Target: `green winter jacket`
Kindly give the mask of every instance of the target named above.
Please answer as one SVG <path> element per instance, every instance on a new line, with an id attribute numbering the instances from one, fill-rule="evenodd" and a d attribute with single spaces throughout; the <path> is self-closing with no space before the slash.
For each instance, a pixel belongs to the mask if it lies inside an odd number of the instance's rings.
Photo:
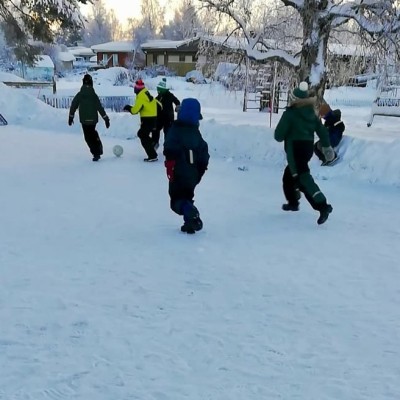
<path id="1" fill-rule="evenodd" d="M 328 130 L 324 126 L 315 113 L 314 106 L 315 98 L 310 97 L 305 99 L 299 99 L 292 105 L 285 110 L 275 129 L 275 139 L 279 142 L 289 142 L 299 140 L 308 140 L 314 142 L 314 134 L 315 132 L 321 141 L 322 147 L 326 147 L 330 146 Z"/>
<path id="2" fill-rule="evenodd" d="M 320 140 L 322 147 L 326 147 L 330 146 L 329 136 L 328 131 L 317 116 L 314 110 L 315 98 L 306 98 L 304 99 L 298 99 L 291 104 L 284 112 L 275 129 L 274 137 L 279 142 L 284 141 L 287 160 L 290 169 L 293 174 L 297 174 L 297 168 L 295 160 L 293 142 L 300 141 L 309 141 L 312 149 L 314 141 L 314 133 L 316 133 Z"/>
<path id="3" fill-rule="evenodd" d="M 107 115 L 101 103 L 99 98 L 95 92 L 93 87 L 88 85 L 83 85 L 72 101 L 70 109 L 70 117 L 74 117 L 75 112 L 79 107 L 79 117 L 81 124 L 88 125 L 94 125 L 98 123 L 98 112 L 104 120 L 107 116 Z"/>
<path id="4" fill-rule="evenodd" d="M 285 145 L 294 141 L 301 141 L 305 140 L 314 142 L 314 134 L 315 132 L 321 141 L 322 147 L 326 147 L 330 146 L 328 131 L 317 116 L 314 110 L 315 98 L 308 98 L 304 99 L 300 99 L 286 109 L 276 127 L 274 137 L 279 142 L 285 141 Z"/>

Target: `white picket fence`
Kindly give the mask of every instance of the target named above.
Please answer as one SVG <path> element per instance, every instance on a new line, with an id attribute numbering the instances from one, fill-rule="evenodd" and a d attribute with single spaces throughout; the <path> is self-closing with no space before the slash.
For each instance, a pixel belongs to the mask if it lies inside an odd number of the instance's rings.
<path id="1" fill-rule="evenodd" d="M 134 96 L 98 96 L 104 108 L 111 111 L 118 112 L 123 111 L 123 107 L 127 104 L 133 105 L 134 101 Z M 66 109 L 70 108 L 74 96 L 48 96 L 44 95 L 39 98 L 47 104 L 55 108 L 59 108 Z"/>

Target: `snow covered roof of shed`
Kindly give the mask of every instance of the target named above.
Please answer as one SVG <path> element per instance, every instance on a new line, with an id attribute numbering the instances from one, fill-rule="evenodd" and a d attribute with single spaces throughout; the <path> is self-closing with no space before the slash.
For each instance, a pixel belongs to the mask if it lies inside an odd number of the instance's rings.
<path id="1" fill-rule="evenodd" d="M 46 55 L 38 55 L 34 65 L 35 67 L 44 68 L 54 68 L 54 64 L 50 56 Z"/>
<path id="2" fill-rule="evenodd" d="M 59 61 L 66 62 L 70 62 L 75 60 L 75 56 L 71 52 L 67 51 L 63 52 L 59 52 L 57 56 Z"/>
<path id="3" fill-rule="evenodd" d="M 72 47 L 68 47 L 68 51 L 72 53 L 75 56 L 89 56 L 94 54 L 93 50 L 90 48 L 82 46 L 76 46 Z"/>
<path id="4" fill-rule="evenodd" d="M 134 50 L 134 45 L 133 41 L 112 41 L 114 42 L 109 42 L 101 44 L 91 46 L 91 49 L 95 52 L 133 52 Z"/>
<path id="5" fill-rule="evenodd" d="M 359 45 L 355 44 L 329 43 L 328 44 L 328 51 L 332 53 L 332 54 L 346 56 L 371 56 L 372 54 L 372 50 L 371 48 L 367 48 L 364 46 Z"/>

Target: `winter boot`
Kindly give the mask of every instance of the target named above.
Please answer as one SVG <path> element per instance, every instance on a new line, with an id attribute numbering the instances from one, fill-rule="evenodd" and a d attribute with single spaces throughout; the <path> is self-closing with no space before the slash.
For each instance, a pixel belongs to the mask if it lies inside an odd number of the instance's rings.
<path id="1" fill-rule="evenodd" d="M 320 225 L 324 223 L 325 223 L 328 218 L 330 213 L 333 211 L 333 207 L 329 204 L 325 204 L 321 209 L 320 211 L 320 215 L 317 221 L 317 224 Z"/>
<path id="2" fill-rule="evenodd" d="M 298 211 L 299 209 L 299 204 L 297 203 L 286 203 L 282 205 L 282 210 L 287 211 Z"/>
<path id="3" fill-rule="evenodd" d="M 93 157 L 92 161 L 96 162 L 100 160 L 101 156 L 100 155 L 97 155 L 93 156 Z"/>
<path id="4" fill-rule="evenodd" d="M 338 155 L 335 151 L 335 155 L 334 159 L 328 162 L 329 161 L 325 161 L 321 163 L 321 166 L 333 166 L 337 161 L 338 163 L 339 157 Z"/>
<path id="5" fill-rule="evenodd" d="M 154 162 L 158 161 L 158 158 L 156 157 L 152 157 L 154 158 L 147 157 L 149 158 L 146 158 L 142 161 L 147 162 Z"/>
<path id="6" fill-rule="evenodd" d="M 186 203 L 184 207 L 183 208 L 184 220 L 184 224 L 181 228 L 181 231 L 184 232 L 191 234 L 195 233 L 196 231 L 200 231 L 203 227 L 203 223 L 200 217 L 198 210 L 194 205 L 190 203 Z"/>

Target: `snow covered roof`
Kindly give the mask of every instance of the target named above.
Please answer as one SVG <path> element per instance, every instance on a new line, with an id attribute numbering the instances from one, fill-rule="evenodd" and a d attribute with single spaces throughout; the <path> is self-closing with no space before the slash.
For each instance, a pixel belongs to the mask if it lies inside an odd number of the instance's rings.
<path id="1" fill-rule="evenodd" d="M 134 45 L 133 41 L 112 41 L 114 42 L 109 42 L 101 44 L 91 46 L 91 49 L 95 52 L 133 52 L 134 50 Z"/>
<path id="2" fill-rule="evenodd" d="M 26 80 L 22 78 L 12 73 L 11 73 L 0 71 L 0 82 L 23 82 Z"/>
<path id="3" fill-rule="evenodd" d="M 36 61 L 35 62 L 35 67 L 44 68 L 54 68 L 54 64 L 49 55 L 41 55 L 39 56 L 38 56 Z"/>
<path id="4" fill-rule="evenodd" d="M 75 56 L 88 56 L 93 55 L 93 50 L 90 48 L 82 46 L 76 46 L 72 47 L 68 47 L 68 51 L 74 55 Z"/>
<path id="5" fill-rule="evenodd" d="M 70 62 L 75 60 L 75 55 L 68 51 L 64 52 L 59 52 L 57 56 L 59 61 L 66 62 Z"/>
<path id="6" fill-rule="evenodd" d="M 370 48 L 367 49 L 365 46 L 354 44 L 329 43 L 328 43 L 328 50 L 333 54 L 346 56 L 344 55 L 353 56 L 368 56 L 372 55 L 372 52 Z"/>
<path id="7" fill-rule="evenodd" d="M 199 39 L 197 38 L 191 38 L 193 39 L 189 39 L 177 41 L 160 39 L 161 40 L 151 40 L 142 44 L 141 47 L 143 49 L 176 49 L 182 46 L 190 43 L 194 40 Z"/>
<path id="8" fill-rule="evenodd" d="M 204 35 L 200 37 L 202 39 L 209 42 L 216 44 L 222 45 L 233 49 L 244 49 L 247 45 L 247 41 L 245 38 L 241 37 L 233 36 L 213 35 L 214 36 L 208 35 Z"/>

